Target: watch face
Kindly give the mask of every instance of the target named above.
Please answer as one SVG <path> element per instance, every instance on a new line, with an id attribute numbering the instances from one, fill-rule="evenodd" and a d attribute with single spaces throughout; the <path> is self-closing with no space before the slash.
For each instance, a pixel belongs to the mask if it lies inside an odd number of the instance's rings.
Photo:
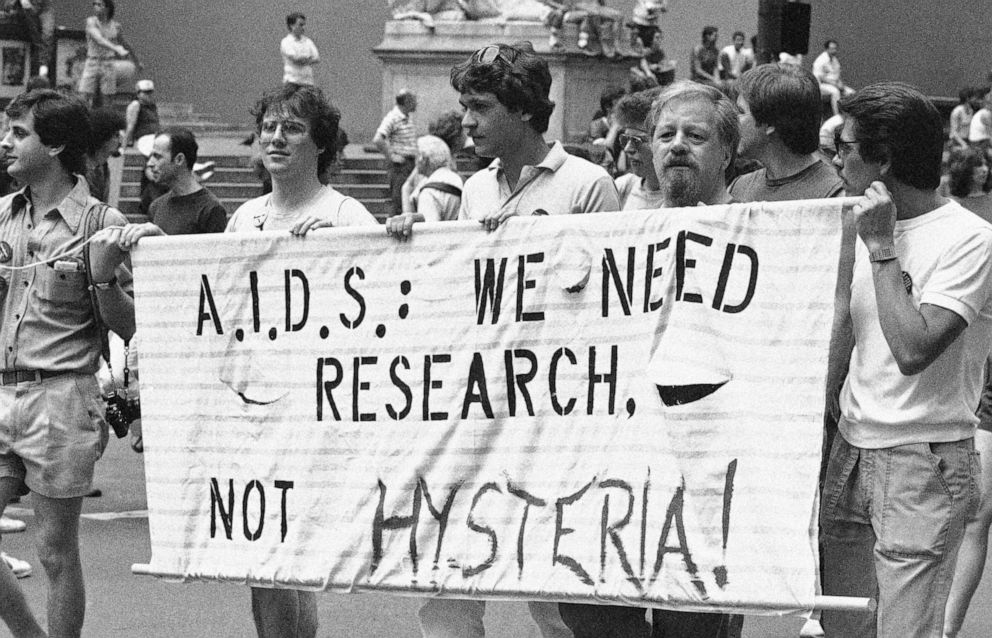
<path id="1" fill-rule="evenodd" d="M 902 270 L 902 280 L 907 293 L 911 295 L 912 293 L 913 281 L 910 275 L 906 272 Z"/>

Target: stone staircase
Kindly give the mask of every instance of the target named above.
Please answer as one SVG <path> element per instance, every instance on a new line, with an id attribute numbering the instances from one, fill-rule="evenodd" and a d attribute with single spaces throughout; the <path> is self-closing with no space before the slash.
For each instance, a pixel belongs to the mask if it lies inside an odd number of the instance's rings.
<path id="1" fill-rule="evenodd" d="M 387 170 L 383 159 L 371 157 L 346 157 L 332 177 L 331 183 L 334 188 L 343 194 L 359 199 L 373 215 L 382 223 L 391 211 L 389 196 Z M 230 216 L 244 201 L 262 195 L 262 186 L 252 170 L 250 156 L 244 155 L 205 154 L 198 157 L 199 162 L 213 161 L 216 166 L 213 176 L 204 184 L 222 202 Z M 141 174 L 146 159 L 138 153 L 130 149 L 125 155 L 118 207 L 133 221 L 146 221 L 139 211 Z"/>

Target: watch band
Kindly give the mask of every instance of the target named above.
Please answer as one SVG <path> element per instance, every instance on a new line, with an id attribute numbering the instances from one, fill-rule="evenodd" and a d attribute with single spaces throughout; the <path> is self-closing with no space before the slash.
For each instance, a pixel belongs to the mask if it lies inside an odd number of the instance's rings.
<path id="1" fill-rule="evenodd" d="M 882 262 L 896 259 L 897 255 L 894 247 L 890 246 L 869 252 L 869 262 Z"/>
<path id="2" fill-rule="evenodd" d="M 116 275 L 112 279 L 106 282 L 94 282 L 93 285 L 94 289 L 99 290 L 108 290 L 112 288 L 116 285 L 118 281 Z"/>

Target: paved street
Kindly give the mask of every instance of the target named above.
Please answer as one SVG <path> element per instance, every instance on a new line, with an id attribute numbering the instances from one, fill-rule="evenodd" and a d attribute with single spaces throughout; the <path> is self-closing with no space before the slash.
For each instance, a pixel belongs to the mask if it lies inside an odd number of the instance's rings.
<path id="1" fill-rule="evenodd" d="M 150 557 L 142 459 L 132 452 L 124 440 L 112 439 L 104 458 L 98 466 L 97 484 L 103 491 L 103 497 L 86 500 L 81 530 L 83 558 L 88 590 L 88 607 L 84 636 L 95 638 L 250 638 L 254 636 L 249 617 L 247 589 L 239 585 L 169 583 L 148 577 L 133 576 L 130 571 L 132 563 L 146 563 Z M 320 637 L 379 638 L 417 638 L 416 621 L 417 599 L 370 594 L 325 594 L 320 596 Z M 32 544 L 31 529 L 32 517 L 30 497 L 9 511 L 29 523 L 28 533 L 4 536 L 2 548 L 16 556 L 31 561 L 36 574 L 21 581 L 37 614 L 43 615 L 45 602 L 44 579 Z M 487 614 L 488 635 L 492 638 L 540 638 L 535 626 L 529 619 L 523 603 L 492 603 Z M 961 638 L 985 638 L 992 623 L 989 602 L 992 598 L 992 576 L 989 569 Z M 795 638 L 803 621 L 795 618 L 748 618 L 744 634 L 746 638 Z M 10 636 L 5 628 L 0 628 L 0 636 Z"/>

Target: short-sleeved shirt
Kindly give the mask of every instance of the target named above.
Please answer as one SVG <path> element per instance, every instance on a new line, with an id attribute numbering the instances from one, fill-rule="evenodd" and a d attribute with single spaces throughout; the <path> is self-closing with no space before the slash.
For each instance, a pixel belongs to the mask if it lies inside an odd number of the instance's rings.
<path id="1" fill-rule="evenodd" d="M 958 441 L 973 436 L 978 419 L 975 415 L 982 387 L 984 366 L 992 344 L 992 226 L 952 201 L 926 214 L 896 222 L 894 234 L 896 251 L 905 284 L 915 307 L 930 303 L 955 313 L 968 324 L 964 331 L 921 373 L 906 376 L 899 370 L 880 326 L 872 272 L 865 243 L 857 240 L 850 309 L 855 341 L 849 373 L 840 396 L 842 413 L 841 432 L 852 445 L 864 448 L 884 448 L 914 443 Z"/>
<path id="2" fill-rule="evenodd" d="M 748 48 L 743 48 L 738 51 L 734 45 L 728 45 L 721 50 L 720 59 L 720 69 L 727 77 L 738 78 L 746 71 L 754 66 L 755 60 L 753 50 Z"/>
<path id="3" fill-rule="evenodd" d="M 841 79 L 841 66 L 839 60 L 835 57 L 832 58 L 825 50 L 814 60 L 812 67 L 813 74 L 821 83 L 838 84 Z"/>
<path id="4" fill-rule="evenodd" d="M 0 370 L 17 369 L 83 373 L 96 373 L 99 364 L 100 343 L 81 251 L 64 254 L 85 242 L 84 216 L 87 210 L 99 202 L 90 195 L 85 179 L 77 177 L 75 186 L 57 208 L 41 216 L 32 212 L 29 189 L 24 189 L 0 199 L 0 238 L 12 248 L 13 257 L 6 265 L 17 267 L 46 260 L 61 254 L 60 258 L 52 263 L 15 271 L 0 269 L 3 299 L 0 320 L 0 344 L 3 360 Z M 127 224 L 126 218 L 116 209 L 108 209 L 104 219 L 104 227 Z M 131 291 L 131 274 L 125 266 L 117 268 L 118 281 L 125 291 Z"/>
<path id="5" fill-rule="evenodd" d="M 117 21 L 112 19 L 102 23 L 94 16 L 90 16 L 87 20 L 87 25 L 93 24 L 105 39 L 115 44 L 120 44 L 119 39 L 121 32 L 121 26 Z M 110 59 L 114 58 L 116 53 L 100 45 L 88 34 L 86 37 L 87 43 L 86 54 L 89 59 Z"/>
<path id="6" fill-rule="evenodd" d="M 319 53 L 313 41 L 306 36 L 301 36 L 298 40 L 291 32 L 283 38 L 280 45 L 280 52 L 283 58 L 284 68 L 283 82 L 304 85 L 315 85 L 315 80 L 313 64 L 302 64 L 295 62 L 292 58 L 306 57 L 315 60 L 319 59 Z"/>
<path id="7" fill-rule="evenodd" d="M 380 136 L 388 141 L 392 152 L 405 158 L 415 158 L 417 154 L 416 136 L 416 129 L 409 115 L 404 113 L 398 106 L 394 106 L 386 115 L 380 123 L 375 135 Z"/>
<path id="8" fill-rule="evenodd" d="M 661 190 L 650 190 L 645 187 L 643 178 L 637 178 L 634 184 L 623 201 L 622 210 L 626 211 L 633 210 L 653 210 L 663 207 L 664 201 L 664 192 Z"/>
<path id="9" fill-rule="evenodd" d="M 329 221 L 335 226 L 374 225 L 378 223 L 375 218 L 359 201 L 341 194 L 329 186 L 323 186 L 320 193 L 306 209 L 287 215 L 273 209 L 270 204 L 271 193 L 245 202 L 237 209 L 228 222 L 225 232 L 238 232 L 270 230 L 288 230 L 294 226 L 297 221 L 306 216 L 314 216 Z"/>
<path id="10" fill-rule="evenodd" d="M 459 220 L 480 220 L 498 211 L 508 210 L 520 215 L 532 215 L 539 209 L 548 214 L 566 214 L 613 211 L 620 210 L 619 196 L 613 180 L 602 167 L 567 153 L 559 142 L 555 142 L 542 162 L 535 166 L 525 166 L 521 172 L 516 187 L 511 190 L 498 159 L 469 178 L 464 185 Z"/>
<path id="11" fill-rule="evenodd" d="M 967 138 L 969 142 L 976 143 L 992 139 L 992 112 L 987 108 L 982 108 L 974 114 L 970 122 L 969 129 L 969 133 Z"/>
<path id="12" fill-rule="evenodd" d="M 762 168 L 756 171 L 739 176 L 730 184 L 729 191 L 734 200 L 743 202 L 766 201 L 788 201 L 836 197 L 843 193 L 843 183 L 835 171 L 824 162 L 819 160 L 798 173 L 786 177 L 774 179 L 768 178 L 766 169 Z"/>
<path id="13" fill-rule="evenodd" d="M 176 195 L 171 191 L 154 200 L 148 209 L 152 222 L 168 235 L 196 234 L 221 232 L 225 230 L 227 222 L 226 210 L 219 200 L 204 187 L 193 193 L 185 195 Z"/>
<path id="14" fill-rule="evenodd" d="M 424 188 L 429 184 L 444 184 L 461 190 L 463 185 L 462 178 L 450 168 L 442 167 L 433 172 L 429 177 L 418 185 L 413 194 L 416 204 L 416 211 L 424 216 L 426 222 L 449 221 L 457 219 L 461 197 L 457 195 L 434 188 Z"/>
<path id="15" fill-rule="evenodd" d="M 964 140 L 968 140 L 970 130 L 970 126 L 974 113 L 969 104 L 960 104 L 955 106 L 950 115 L 950 131 L 952 135 Z"/>

